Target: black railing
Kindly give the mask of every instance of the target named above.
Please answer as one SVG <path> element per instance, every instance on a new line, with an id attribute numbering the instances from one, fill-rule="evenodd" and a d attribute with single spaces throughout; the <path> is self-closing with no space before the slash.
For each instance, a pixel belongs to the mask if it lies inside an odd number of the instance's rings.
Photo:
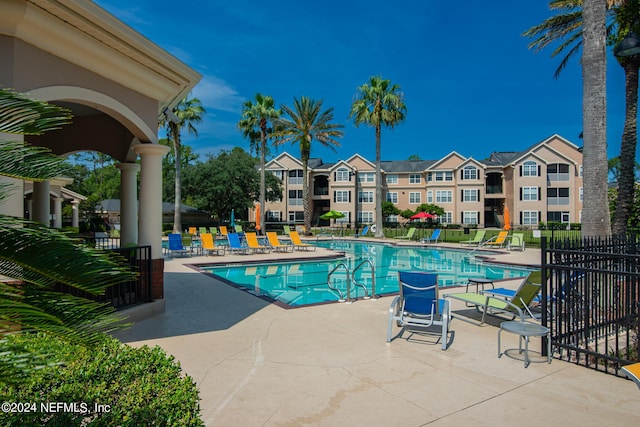
<path id="1" fill-rule="evenodd" d="M 59 292 L 63 292 L 82 297 L 95 301 L 110 304 L 117 309 L 121 309 L 146 302 L 151 301 L 151 286 L 152 282 L 151 265 L 151 246 L 135 246 L 137 247 L 115 248 L 110 248 L 108 251 L 117 253 L 126 265 L 128 264 L 137 274 L 136 279 L 128 282 L 119 283 L 106 289 L 103 295 L 94 295 L 63 284 L 57 284 L 54 289 Z"/>
<path id="2" fill-rule="evenodd" d="M 542 255 L 542 282 L 548 285 L 542 287 L 542 323 L 550 328 L 552 350 L 557 350 L 559 358 L 597 370 L 621 376 L 620 367 L 639 360 L 640 343 L 637 336 L 638 330 L 640 283 L 640 265 L 639 244 L 636 236 L 603 239 L 549 240 L 543 237 L 541 243 Z"/>

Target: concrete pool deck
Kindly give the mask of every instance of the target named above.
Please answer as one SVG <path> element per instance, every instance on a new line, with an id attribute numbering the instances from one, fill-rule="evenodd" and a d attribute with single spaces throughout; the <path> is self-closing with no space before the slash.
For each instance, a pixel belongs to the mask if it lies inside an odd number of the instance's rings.
<path id="1" fill-rule="evenodd" d="M 532 363 L 526 370 L 517 351 L 497 359 L 497 325 L 475 326 L 453 318 L 448 350 L 442 351 L 436 337 L 405 335 L 386 344 L 387 313 L 392 297 L 357 301 L 352 304 L 329 304 L 285 310 L 195 270 L 187 265 L 206 262 L 277 258 L 288 258 L 287 253 L 249 256 L 199 257 L 167 259 L 165 266 L 165 311 L 116 335 L 130 345 L 158 345 L 177 358 L 185 372 L 194 378 L 200 389 L 202 417 L 207 426 L 364 426 L 393 425 L 418 426 L 427 424 L 447 426 L 474 425 L 503 425 L 640 426 L 640 391 L 633 382 L 558 360 L 548 363 Z M 539 249 L 494 256 L 498 260 L 520 264 L 538 264 L 540 259 Z M 517 348 L 518 336 L 502 333 L 503 348 Z M 315 252 L 295 252 L 296 257 L 322 256 L 331 251 L 319 249 Z M 540 339 L 532 339 L 531 350 L 540 350 Z M 454 312 L 465 307 L 454 302 Z"/>

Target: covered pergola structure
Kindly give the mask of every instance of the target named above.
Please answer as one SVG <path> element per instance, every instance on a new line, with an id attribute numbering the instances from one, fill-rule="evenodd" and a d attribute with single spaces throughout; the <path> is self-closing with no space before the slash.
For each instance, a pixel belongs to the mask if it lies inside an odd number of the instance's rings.
<path id="1" fill-rule="evenodd" d="M 152 298 L 163 298 L 162 217 L 162 158 L 170 148 L 158 144 L 158 119 L 166 108 L 170 109 L 188 94 L 201 78 L 199 74 L 89 0 L 3 0 L 0 4 L 0 85 L 26 94 L 31 97 L 67 108 L 73 113 L 73 124 L 38 137 L 23 137 L 29 144 L 50 148 L 57 155 L 64 156 L 81 151 L 98 151 L 109 155 L 117 161 L 121 176 L 121 244 L 151 245 L 153 277 Z M 51 217 L 49 197 L 51 182 L 33 183 L 31 199 L 32 219 L 48 225 Z M 24 213 L 24 181 L 10 180 L 17 190 L 0 203 L 0 213 L 21 217 Z"/>

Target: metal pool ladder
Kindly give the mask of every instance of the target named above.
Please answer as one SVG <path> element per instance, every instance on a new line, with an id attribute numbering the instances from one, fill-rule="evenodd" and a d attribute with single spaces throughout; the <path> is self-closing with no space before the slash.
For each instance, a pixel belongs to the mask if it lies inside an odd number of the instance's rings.
<path id="1" fill-rule="evenodd" d="M 327 280 L 327 284 L 329 289 L 337 293 L 339 297 L 339 302 L 343 302 L 352 303 L 350 293 L 351 286 L 350 285 L 349 278 L 350 274 L 348 266 L 344 263 L 339 263 L 334 267 L 328 275 Z M 346 272 L 347 290 L 347 296 L 346 301 L 344 297 L 344 293 L 338 288 L 334 286 L 331 282 L 331 277 L 339 268 L 344 268 Z"/>
<path id="2" fill-rule="evenodd" d="M 365 259 L 359 263 L 355 268 L 352 273 L 352 281 L 355 286 L 361 287 L 364 291 L 364 299 L 370 299 L 376 300 L 378 297 L 375 291 L 375 267 L 370 259 Z M 365 264 L 369 264 L 371 271 L 371 283 L 372 285 L 371 296 L 368 296 L 368 291 L 366 285 L 359 283 L 356 279 L 356 271 L 365 265 Z"/>

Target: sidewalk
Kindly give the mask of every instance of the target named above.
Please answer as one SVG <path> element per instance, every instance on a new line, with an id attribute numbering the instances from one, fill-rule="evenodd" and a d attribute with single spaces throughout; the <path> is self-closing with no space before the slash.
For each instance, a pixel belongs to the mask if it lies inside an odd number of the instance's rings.
<path id="1" fill-rule="evenodd" d="M 564 425 L 573 426 L 640 426 L 640 391 L 633 382 L 558 360 L 548 363 L 532 363 L 526 370 L 517 351 L 497 359 L 497 327 L 490 325 L 479 327 L 454 319 L 450 347 L 444 352 L 435 337 L 404 336 L 386 344 L 387 311 L 392 298 L 356 301 L 352 304 L 331 304 L 293 309 L 283 309 L 184 266 L 207 257 L 166 260 L 165 266 L 165 313 L 139 323 L 117 335 L 122 340 L 133 345 L 159 345 L 175 357 L 199 385 L 203 420 L 209 426 L 368 426 L 389 425 L 418 426 L 429 424 L 439 426 Z M 518 336 L 502 333 L 503 348 L 517 348 Z M 513 254 L 513 258 L 524 262 L 535 258 L 535 252 L 528 249 L 524 254 Z M 540 339 L 531 342 L 531 350 L 539 351 Z M 464 307 L 454 303 L 454 312 Z"/>

